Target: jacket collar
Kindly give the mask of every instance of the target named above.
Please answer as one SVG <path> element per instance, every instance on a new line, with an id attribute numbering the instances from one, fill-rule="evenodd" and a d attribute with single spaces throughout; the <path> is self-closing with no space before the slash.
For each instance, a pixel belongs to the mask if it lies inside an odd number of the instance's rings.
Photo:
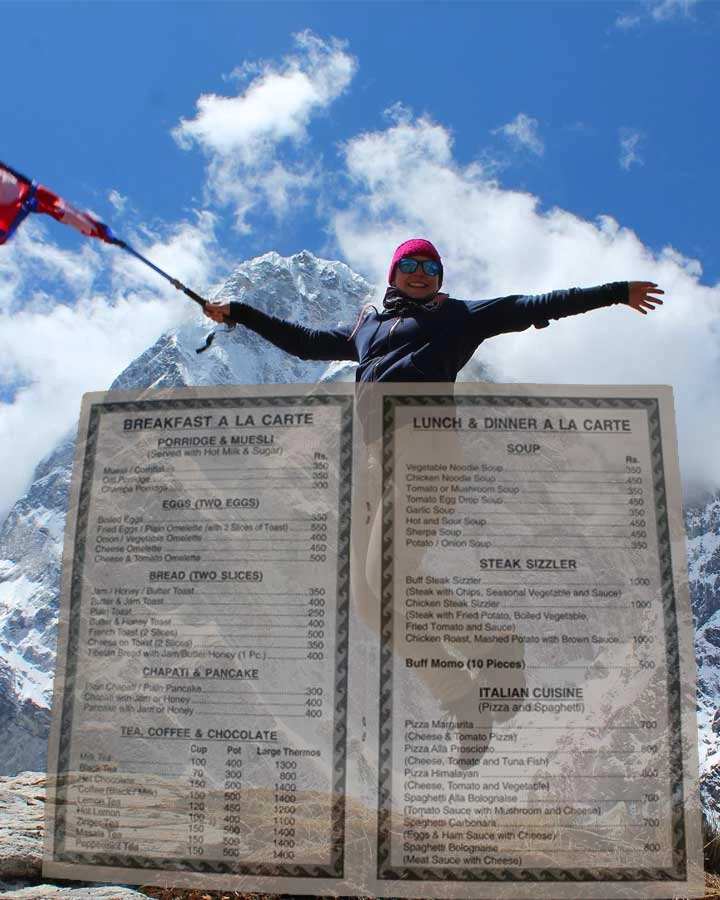
<path id="1" fill-rule="evenodd" d="M 446 299 L 447 295 L 434 292 L 424 298 L 415 299 L 411 298 L 394 286 L 391 286 L 387 288 L 383 301 L 383 306 L 384 310 L 392 314 L 402 317 L 419 308 L 429 311 L 435 311 L 442 303 Z"/>

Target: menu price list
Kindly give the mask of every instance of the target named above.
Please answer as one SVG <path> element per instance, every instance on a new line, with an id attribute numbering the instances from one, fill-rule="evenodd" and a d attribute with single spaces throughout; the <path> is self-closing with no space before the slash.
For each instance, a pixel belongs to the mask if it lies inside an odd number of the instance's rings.
<path id="1" fill-rule="evenodd" d="M 148 401 L 140 417 L 117 405 L 97 404 L 90 412 L 80 502 L 74 547 L 67 678 L 74 688 L 64 696 L 60 760 L 63 775 L 55 851 L 58 858 L 105 852 L 114 865 L 131 865 L 188 867 L 207 861 L 223 870 L 278 872 L 315 865 L 339 875 L 338 836 L 342 831 L 344 753 L 337 733 L 344 734 L 344 696 L 347 673 L 347 593 L 341 571 L 348 552 L 342 541 L 339 517 L 349 500 L 349 473 L 340 461 L 350 453 L 327 435 L 347 434 L 348 401 L 324 403 L 293 396 L 285 406 L 247 397 L 230 413 L 227 404 L 206 403 L 204 414 L 173 414 L 172 402 Z"/>
<path id="2" fill-rule="evenodd" d="M 392 584 L 383 601 L 393 649 L 386 656 L 386 674 L 394 688 L 381 714 L 381 728 L 391 722 L 390 763 L 380 779 L 389 792 L 378 846 L 385 877 L 448 878 L 453 867 L 492 878 L 493 868 L 531 869 L 640 871 L 645 868 L 673 870 L 677 862 L 676 847 L 679 726 L 671 717 L 667 691 L 677 673 L 667 673 L 667 654 L 676 623 L 667 615 L 668 584 L 662 584 L 658 560 L 667 550 L 667 523 L 656 521 L 655 509 L 666 509 L 665 497 L 653 495 L 662 484 L 659 457 L 648 441 L 647 409 L 632 407 L 611 415 L 545 407 L 540 415 L 513 407 L 488 409 L 470 399 L 450 415 L 428 399 L 406 398 L 394 408 L 392 463 L 386 453 L 386 478 L 394 477 L 394 498 L 386 500 L 385 559 L 393 552 Z"/>
<path id="3" fill-rule="evenodd" d="M 162 760 L 141 779 L 127 769 L 127 762 L 102 753 L 83 752 L 78 774 L 73 777 L 75 816 L 68 823 L 68 838 L 75 852 L 100 852 L 139 855 L 156 861 L 175 857 L 184 860 L 243 861 L 276 866 L 296 863 L 320 865 L 327 862 L 327 808 L 317 773 L 332 764 L 318 747 L 302 750 L 284 745 L 276 730 L 229 728 L 209 728 L 206 734 L 190 728 L 149 727 L 146 735 L 140 728 L 130 728 L 124 736 L 164 746 L 170 741 L 182 742 L 185 750 L 173 755 L 179 761 L 168 766 L 175 771 L 158 775 Z"/>

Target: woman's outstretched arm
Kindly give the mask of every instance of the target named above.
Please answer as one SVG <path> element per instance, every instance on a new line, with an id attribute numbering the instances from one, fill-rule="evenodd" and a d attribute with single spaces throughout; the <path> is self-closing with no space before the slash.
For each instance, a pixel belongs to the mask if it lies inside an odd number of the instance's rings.
<path id="1" fill-rule="evenodd" d="M 327 330 L 317 330 L 267 314 L 245 303 L 233 302 L 228 304 L 220 303 L 207 304 L 204 311 L 206 316 L 219 323 L 227 320 L 247 327 L 279 348 L 301 359 L 330 361 L 335 360 L 346 360 L 357 361 L 357 352 L 354 344 L 349 338 L 351 330 L 350 326 Z"/>
<path id="2" fill-rule="evenodd" d="M 664 293 L 655 283 L 643 281 L 628 281 L 611 283 L 589 288 L 574 288 L 535 295 L 515 295 L 488 300 L 467 303 L 471 314 L 471 328 L 476 339 L 481 340 L 494 335 L 523 330 L 533 325 L 537 328 L 545 328 L 551 319 L 558 319 L 617 304 L 628 305 L 644 315 L 664 302 L 657 295 Z"/>

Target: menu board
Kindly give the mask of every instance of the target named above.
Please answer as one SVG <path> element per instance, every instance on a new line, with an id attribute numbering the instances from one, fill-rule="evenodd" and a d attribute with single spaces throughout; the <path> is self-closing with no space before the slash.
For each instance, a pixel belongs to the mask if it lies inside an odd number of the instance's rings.
<path id="1" fill-rule="evenodd" d="M 676 890 L 703 896 L 696 775 L 693 654 L 670 389 L 488 385 L 377 386 L 354 410 L 352 385 L 335 385 L 196 389 L 88 396 L 84 403 L 63 566 L 63 601 L 51 755 L 53 773 L 45 870 L 57 877 L 315 894 L 472 897 L 669 897 Z"/>

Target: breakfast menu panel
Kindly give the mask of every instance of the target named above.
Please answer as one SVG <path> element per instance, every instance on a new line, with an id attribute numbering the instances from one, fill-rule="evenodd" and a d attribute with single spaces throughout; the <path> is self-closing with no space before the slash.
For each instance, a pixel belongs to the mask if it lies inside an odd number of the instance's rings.
<path id="1" fill-rule="evenodd" d="M 69 579 L 69 626 L 62 719 L 54 854 L 58 860 L 114 867 L 203 869 L 208 863 L 242 874 L 341 876 L 344 835 L 348 645 L 350 472 L 352 408 L 348 396 L 232 398 L 93 403 L 89 409 L 72 557 L 65 563 Z"/>

